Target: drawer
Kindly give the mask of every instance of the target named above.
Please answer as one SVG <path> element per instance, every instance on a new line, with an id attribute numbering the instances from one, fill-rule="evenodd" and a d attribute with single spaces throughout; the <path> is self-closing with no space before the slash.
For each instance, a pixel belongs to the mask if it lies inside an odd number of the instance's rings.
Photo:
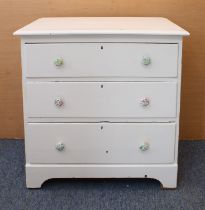
<path id="1" fill-rule="evenodd" d="M 170 163 L 174 161 L 175 133 L 175 123 L 155 123 L 157 124 L 149 123 L 29 123 L 27 126 L 27 163 L 103 163 L 118 163 L 141 164 L 164 163 Z"/>
<path id="2" fill-rule="evenodd" d="M 86 78 L 91 77 L 128 77 L 177 77 L 178 49 L 178 44 L 159 44 L 137 43 L 58 43 L 54 44 L 27 44 L 27 63 L 26 70 L 27 68 L 26 76 L 29 77 L 82 77 Z"/>
<path id="3" fill-rule="evenodd" d="M 28 117 L 67 117 L 90 118 L 136 118 L 159 117 L 176 117 L 176 102 L 177 86 L 176 82 L 106 82 L 102 83 L 98 82 L 28 82 L 26 88 L 26 100 Z"/>

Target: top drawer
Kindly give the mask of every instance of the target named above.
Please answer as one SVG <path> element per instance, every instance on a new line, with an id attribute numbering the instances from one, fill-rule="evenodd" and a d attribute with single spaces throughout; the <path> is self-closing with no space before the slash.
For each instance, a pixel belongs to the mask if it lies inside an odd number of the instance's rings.
<path id="1" fill-rule="evenodd" d="M 127 78 L 132 77 L 177 77 L 178 48 L 178 44 L 164 44 L 134 43 L 50 43 L 44 44 L 27 44 L 27 63 L 26 70 L 27 68 L 26 77 L 56 77 L 60 78 L 65 77 L 100 78 L 123 77 Z"/>

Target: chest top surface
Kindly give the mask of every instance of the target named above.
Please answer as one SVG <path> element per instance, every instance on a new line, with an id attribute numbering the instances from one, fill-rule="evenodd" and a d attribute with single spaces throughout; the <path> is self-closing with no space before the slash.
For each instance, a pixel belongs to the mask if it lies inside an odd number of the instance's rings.
<path id="1" fill-rule="evenodd" d="M 123 34 L 146 35 L 169 35 L 188 36 L 189 33 L 169 20 L 165 18 L 159 17 L 50 17 L 48 18 L 41 18 L 37 20 L 14 32 L 14 35 L 24 36 L 31 35 L 59 35 L 82 34 Z"/>

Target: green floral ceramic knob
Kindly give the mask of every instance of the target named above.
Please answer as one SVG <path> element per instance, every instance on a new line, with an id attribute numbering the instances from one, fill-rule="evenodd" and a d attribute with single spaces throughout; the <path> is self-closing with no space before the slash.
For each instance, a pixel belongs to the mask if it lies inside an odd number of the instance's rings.
<path id="1" fill-rule="evenodd" d="M 143 57 L 142 62 L 143 65 L 147 65 L 146 66 L 151 64 L 151 58 L 149 57 Z"/>
<path id="2" fill-rule="evenodd" d="M 147 151 L 149 148 L 149 143 L 147 142 L 145 142 L 143 143 L 139 146 L 139 149 L 142 151 Z"/>
<path id="3" fill-rule="evenodd" d="M 58 66 L 62 66 L 64 62 L 63 59 L 64 58 L 57 58 L 54 62 L 55 65 Z"/>
<path id="4" fill-rule="evenodd" d="M 63 151 L 65 147 L 65 146 L 62 142 L 58 142 L 56 145 L 56 149 L 59 151 Z"/>

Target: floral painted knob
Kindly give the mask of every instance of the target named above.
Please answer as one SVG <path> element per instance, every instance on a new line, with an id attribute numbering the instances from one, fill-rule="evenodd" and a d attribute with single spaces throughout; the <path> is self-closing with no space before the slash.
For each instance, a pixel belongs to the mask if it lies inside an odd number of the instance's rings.
<path id="1" fill-rule="evenodd" d="M 151 64 L 151 58 L 149 57 L 143 57 L 142 62 L 142 64 L 146 66 Z"/>
<path id="2" fill-rule="evenodd" d="M 64 62 L 63 58 L 57 58 L 54 62 L 55 66 L 58 66 L 56 67 L 62 66 Z"/>
<path id="3" fill-rule="evenodd" d="M 149 148 L 150 147 L 148 142 L 145 142 L 143 143 L 139 146 L 139 149 L 142 151 L 147 151 Z"/>
<path id="4" fill-rule="evenodd" d="M 62 107 L 64 104 L 63 100 L 59 98 L 57 98 L 57 100 L 56 98 L 54 102 L 57 107 Z"/>
<path id="5" fill-rule="evenodd" d="M 142 99 L 140 103 L 143 107 L 146 107 L 150 105 L 150 99 L 146 97 Z"/>
<path id="6" fill-rule="evenodd" d="M 56 150 L 61 151 L 63 151 L 65 147 L 65 146 L 62 142 L 58 142 L 56 145 Z"/>

